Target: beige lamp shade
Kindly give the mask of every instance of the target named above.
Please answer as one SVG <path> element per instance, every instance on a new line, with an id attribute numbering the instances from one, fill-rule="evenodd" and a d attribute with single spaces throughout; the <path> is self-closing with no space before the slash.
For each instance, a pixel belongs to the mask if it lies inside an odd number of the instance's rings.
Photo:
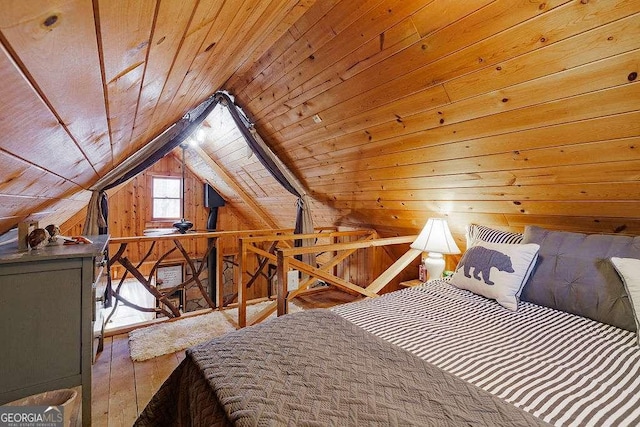
<path id="1" fill-rule="evenodd" d="M 423 251 L 428 252 L 428 256 L 422 261 L 427 271 L 428 279 L 436 279 L 442 277 L 445 266 L 445 261 L 442 254 L 458 254 L 460 251 L 452 236 L 445 218 L 430 218 L 416 239 L 411 245 L 411 248 Z"/>
<path id="2" fill-rule="evenodd" d="M 424 252 L 434 252 L 442 254 L 459 254 L 460 250 L 456 244 L 450 231 L 446 220 L 442 218 L 430 218 L 416 239 L 411 245 L 411 248 L 420 250 Z"/>

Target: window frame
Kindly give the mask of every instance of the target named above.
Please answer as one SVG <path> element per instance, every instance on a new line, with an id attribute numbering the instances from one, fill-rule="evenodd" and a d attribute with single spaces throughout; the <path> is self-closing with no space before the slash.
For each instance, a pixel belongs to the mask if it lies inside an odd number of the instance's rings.
<path id="1" fill-rule="evenodd" d="M 185 215 L 182 211 L 184 191 L 181 175 L 168 173 L 162 174 L 153 174 L 150 176 L 151 180 L 150 207 L 150 222 L 171 222 L 178 221 Z M 179 198 L 154 197 L 154 190 L 156 179 L 170 179 L 179 181 Z M 162 200 L 178 200 L 179 206 L 179 217 L 175 218 L 156 217 L 155 206 L 155 199 Z"/>

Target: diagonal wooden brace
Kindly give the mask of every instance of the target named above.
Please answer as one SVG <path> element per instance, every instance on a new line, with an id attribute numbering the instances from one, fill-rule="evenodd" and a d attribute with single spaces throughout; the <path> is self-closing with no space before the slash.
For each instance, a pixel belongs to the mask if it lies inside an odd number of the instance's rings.
<path id="1" fill-rule="evenodd" d="M 372 282 L 366 289 L 366 290 L 377 294 L 379 292 L 394 278 L 401 272 L 417 257 L 423 252 L 421 250 L 410 248 L 407 252 Z"/>

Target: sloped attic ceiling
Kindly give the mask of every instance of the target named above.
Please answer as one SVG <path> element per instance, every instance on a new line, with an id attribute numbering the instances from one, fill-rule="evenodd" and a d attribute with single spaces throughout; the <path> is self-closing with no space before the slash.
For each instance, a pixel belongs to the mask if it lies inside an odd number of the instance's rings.
<path id="1" fill-rule="evenodd" d="M 0 117 L 0 234 L 24 218 L 60 220 L 85 204 L 87 196 L 79 193 L 219 88 L 239 68 L 251 64 L 305 12 L 310 2 L 305 1 L 135 0 L 130 1 L 98 0 L 2 1 L 0 8 L 0 103 L 2 110 Z"/>
<path id="2" fill-rule="evenodd" d="M 227 202 L 233 204 L 244 216 L 262 227 L 270 228 L 293 227 L 295 223 L 297 198 L 285 190 L 253 154 L 243 136 L 233 120 L 227 107 L 219 103 L 209 115 L 198 132 L 201 139 L 199 143 L 190 145 L 185 152 L 189 167 L 204 181 L 209 182 L 223 197 Z M 312 208 L 315 224 L 320 225 L 334 224 L 337 220 L 337 211 L 312 199 Z M 191 138 L 191 142 L 196 142 L 197 138 Z"/>
<path id="3" fill-rule="evenodd" d="M 637 76 L 640 56 L 640 2 L 616 0 L 420 0 L 259 0 L 14 1 L 4 1 L 0 7 L 0 104 L 0 233 L 27 216 L 75 211 L 87 199 L 82 190 L 217 89 L 228 89 L 254 122 L 266 141 L 314 194 L 320 206 L 315 222 L 369 225 L 390 234 L 417 230 L 430 215 L 447 215 L 458 238 L 465 223 L 473 221 L 516 230 L 529 223 L 567 229 L 639 234 L 640 164 L 640 93 Z M 209 145 L 190 155 L 190 165 L 216 182 L 224 173 L 279 225 L 290 226 L 289 199 L 284 190 L 273 188 L 233 137 L 219 136 L 221 146 Z"/>

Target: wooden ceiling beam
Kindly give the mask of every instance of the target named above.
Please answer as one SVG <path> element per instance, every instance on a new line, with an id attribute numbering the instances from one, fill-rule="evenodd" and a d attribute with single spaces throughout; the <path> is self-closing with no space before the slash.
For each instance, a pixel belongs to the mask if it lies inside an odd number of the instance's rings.
<path id="1" fill-rule="evenodd" d="M 189 93 L 190 97 L 185 97 L 182 105 L 179 109 L 188 108 L 188 106 L 196 104 L 197 100 L 220 89 L 224 83 L 247 59 L 256 49 L 259 45 L 266 42 L 273 43 L 287 28 L 281 25 L 282 19 L 287 15 L 299 0 L 271 0 L 271 3 L 264 1 L 256 3 L 261 7 L 256 7 L 247 18 L 239 17 L 242 23 L 240 29 L 229 28 L 218 44 L 226 47 L 222 51 L 218 50 L 217 54 L 212 54 L 206 66 L 202 68 L 202 72 L 197 76 Z"/>
<path id="2" fill-rule="evenodd" d="M 156 0 L 132 0 L 127 2 L 111 1 L 99 1 L 98 6 L 100 38 L 102 50 L 104 75 L 108 104 L 108 110 L 113 158 L 117 166 L 126 156 L 136 151 L 138 143 L 130 144 L 142 87 L 142 83 L 146 68 L 146 63 L 155 21 L 157 6 Z"/>
<path id="3" fill-rule="evenodd" d="M 219 23 L 219 18 L 225 3 L 221 1 L 205 2 L 200 1 L 196 6 L 190 21 L 184 34 L 183 39 L 170 68 L 166 70 L 167 75 L 162 91 L 154 106 L 150 107 L 150 111 L 145 113 L 149 117 L 146 132 L 142 133 L 143 129 L 140 129 L 141 141 L 148 140 L 161 132 L 168 126 L 180 118 L 187 111 L 174 111 L 169 108 L 181 87 L 185 84 L 188 75 L 199 72 L 198 61 L 211 50 L 210 46 L 214 46 L 217 42 L 213 28 L 215 23 Z"/>
<path id="4" fill-rule="evenodd" d="M 183 46 L 188 28 L 193 18 L 198 0 L 181 0 L 179 1 L 162 1 L 158 4 L 155 23 L 146 62 L 146 66 L 132 134 L 132 140 L 135 144 L 146 142 L 140 138 L 149 130 L 152 123 L 153 113 L 167 82 L 168 78 L 181 47 Z"/>

